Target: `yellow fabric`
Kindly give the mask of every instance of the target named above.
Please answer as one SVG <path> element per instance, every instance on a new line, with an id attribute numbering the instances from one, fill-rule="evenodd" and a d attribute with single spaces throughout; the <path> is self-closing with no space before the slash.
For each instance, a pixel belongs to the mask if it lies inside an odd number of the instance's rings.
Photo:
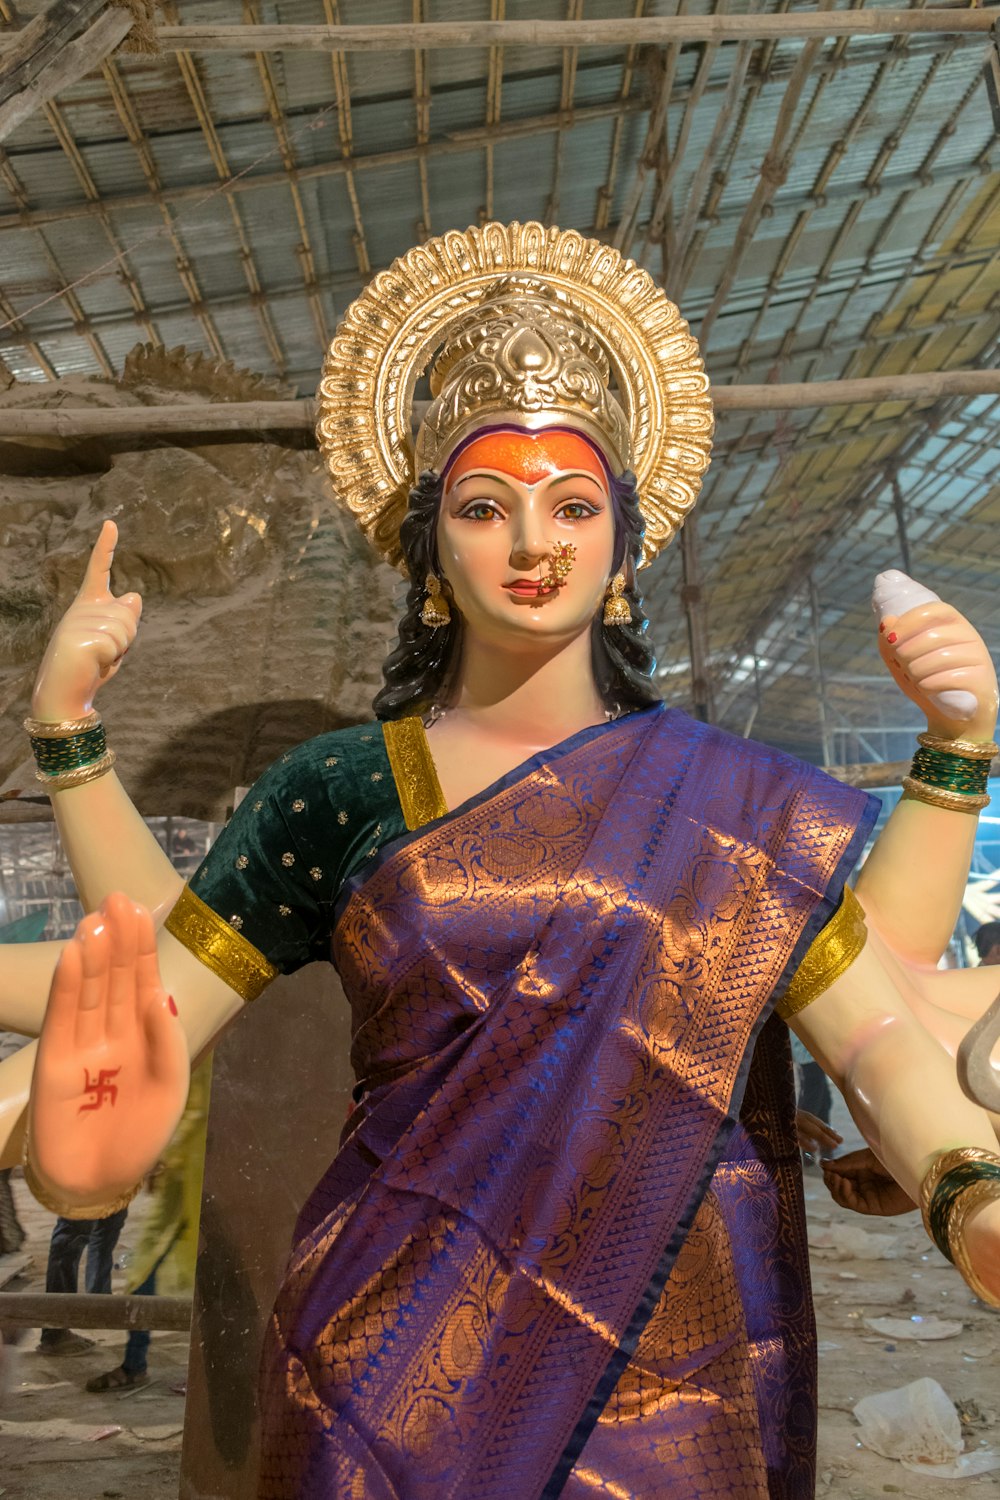
<path id="1" fill-rule="evenodd" d="M 165 921 L 166 930 L 246 1001 L 254 1000 L 280 972 L 264 955 L 185 885 L 178 901 Z"/>
<path id="2" fill-rule="evenodd" d="M 786 1020 L 800 1012 L 829 988 L 851 965 L 865 946 L 867 934 L 864 912 L 852 890 L 845 886 L 842 901 L 834 915 L 813 941 L 792 980 L 786 993 L 776 1006 L 777 1014 Z"/>
<path id="3" fill-rule="evenodd" d="M 190 1291 L 194 1283 L 211 1080 L 211 1057 L 207 1057 L 193 1072 L 187 1104 L 179 1125 L 165 1152 L 152 1186 L 152 1201 L 134 1262 L 129 1269 L 129 1290 L 140 1287 L 152 1268 L 157 1267 L 156 1294 L 171 1295 Z"/>
<path id="4" fill-rule="evenodd" d="M 415 716 L 386 722 L 382 726 L 386 749 L 407 827 L 411 831 L 447 814 L 448 809 L 443 797 L 422 721 Z"/>

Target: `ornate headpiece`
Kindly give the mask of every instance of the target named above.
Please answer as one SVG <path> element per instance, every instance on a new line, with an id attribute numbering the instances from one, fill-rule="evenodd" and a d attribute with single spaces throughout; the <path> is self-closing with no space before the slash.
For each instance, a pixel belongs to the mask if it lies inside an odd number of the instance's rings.
<path id="1" fill-rule="evenodd" d="M 557 424 L 580 431 L 601 449 L 614 472 L 634 469 L 645 526 L 642 566 L 671 539 L 696 499 L 711 450 L 712 408 L 698 346 L 677 310 L 646 272 L 603 243 L 539 224 L 489 224 L 429 240 L 392 264 L 349 307 L 328 352 L 318 393 L 318 439 L 337 495 L 388 562 L 400 564 L 399 529 L 416 471 L 441 467 L 455 446 L 479 427 L 507 423 L 533 429 Z M 412 413 L 416 384 L 430 365 L 431 402 L 412 444 Z"/>

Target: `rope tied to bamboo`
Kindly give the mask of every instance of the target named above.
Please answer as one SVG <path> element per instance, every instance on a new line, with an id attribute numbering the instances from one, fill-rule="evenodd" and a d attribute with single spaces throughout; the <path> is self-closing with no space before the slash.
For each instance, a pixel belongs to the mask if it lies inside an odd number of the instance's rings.
<path id="1" fill-rule="evenodd" d="M 155 13 L 159 6 L 159 0 L 112 0 L 112 5 L 117 8 L 126 10 L 134 17 L 134 25 L 114 50 L 118 52 L 149 55 L 159 54 L 161 49 L 156 29 Z"/>

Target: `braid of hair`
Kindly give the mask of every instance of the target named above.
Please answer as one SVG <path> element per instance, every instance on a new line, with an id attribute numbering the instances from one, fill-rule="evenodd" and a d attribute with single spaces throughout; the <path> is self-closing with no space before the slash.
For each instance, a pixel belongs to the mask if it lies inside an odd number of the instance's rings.
<path id="1" fill-rule="evenodd" d="M 373 701 L 374 714 L 380 719 L 392 719 L 427 711 L 437 699 L 441 686 L 457 658 L 462 626 L 455 610 L 449 625 L 430 630 L 421 620 L 421 610 L 426 597 L 425 580 L 429 572 L 439 574 L 436 541 L 436 523 L 443 490 L 442 477 L 430 469 L 421 474 L 410 492 L 407 511 L 400 528 L 400 542 L 410 582 L 395 647 L 382 666 L 384 684 Z"/>
<path id="2" fill-rule="evenodd" d="M 610 486 L 616 525 L 613 573 L 622 572 L 627 580 L 623 596 L 630 606 L 631 620 L 627 625 L 605 626 L 599 612 L 592 625 L 592 664 L 599 693 L 606 706 L 624 711 L 644 708 L 661 700 L 653 681 L 655 655 L 647 636 L 648 620 L 637 584 L 637 570 L 645 524 L 641 512 L 634 473 L 627 471 L 620 477 L 612 476 Z"/>

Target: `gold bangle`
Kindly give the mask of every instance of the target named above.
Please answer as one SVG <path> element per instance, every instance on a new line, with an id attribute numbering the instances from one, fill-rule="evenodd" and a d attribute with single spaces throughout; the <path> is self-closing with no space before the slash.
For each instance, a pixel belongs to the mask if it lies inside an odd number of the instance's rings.
<path id="1" fill-rule="evenodd" d="M 981 1147 L 959 1147 L 945 1150 L 933 1160 L 921 1183 L 920 1192 L 921 1205 L 928 1207 L 941 1178 L 948 1172 L 965 1163 L 985 1161 L 994 1162 L 1000 1159 L 995 1151 Z"/>
<path id="2" fill-rule="evenodd" d="M 28 1134 L 26 1130 L 22 1156 L 22 1167 L 25 1183 L 36 1200 L 49 1211 L 67 1220 L 86 1220 L 106 1218 L 126 1207 L 135 1198 L 142 1186 L 141 1181 L 112 1202 L 93 1206 L 81 1206 L 60 1201 L 53 1196 L 39 1183 L 30 1162 Z"/>
<path id="3" fill-rule="evenodd" d="M 955 1265 L 976 1297 L 991 1307 L 1000 1308 L 1000 1298 L 985 1289 L 971 1264 L 964 1238 L 967 1220 L 979 1208 L 989 1202 L 1000 1201 L 1000 1183 L 995 1179 L 987 1179 L 973 1183 L 963 1191 L 955 1203 L 948 1218 L 947 1227 L 948 1244 Z"/>
<path id="4" fill-rule="evenodd" d="M 52 776 L 36 771 L 36 777 L 43 785 L 47 792 L 57 792 L 86 784 L 103 776 L 110 771 L 116 760 L 115 752 L 109 749 L 98 760 L 86 765 Z"/>
<path id="5" fill-rule="evenodd" d="M 989 805 L 990 801 L 988 794 L 977 795 L 953 792 L 932 786 L 911 776 L 906 776 L 902 782 L 903 792 L 912 799 L 946 810 L 976 815 Z"/>
<path id="6" fill-rule="evenodd" d="M 1000 747 L 994 742 L 973 742 L 960 739 L 951 740 L 925 732 L 917 735 L 918 743 L 928 749 L 956 755 L 973 760 L 991 760 L 1000 754 Z"/>
<path id="7" fill-rule="evenodd" d="M 929 1224 L 929 1209 L 938 1185 L 945 1174 L 964 1164 L 972 1162 L 995 1162 L 1000 1159 L 996 1153 L 986 1148 L 976 1147 L 959 1147 L 945 1151 L 935 1158 L 920 1184 L 920 1207 L 925 1229 L 932 1240 L 934 1236 Z"/>
<path id="8" fill-rule="evenodd" d="M 87 714 L 78 718 L 54 722 L 28 718 L 23 721 L 23 726 L 28 734 L 36 738 L 53 739 L 68 737 L 85 732 L 97 726 L 101 721 L 97 710 L 92 710 Z"/>

